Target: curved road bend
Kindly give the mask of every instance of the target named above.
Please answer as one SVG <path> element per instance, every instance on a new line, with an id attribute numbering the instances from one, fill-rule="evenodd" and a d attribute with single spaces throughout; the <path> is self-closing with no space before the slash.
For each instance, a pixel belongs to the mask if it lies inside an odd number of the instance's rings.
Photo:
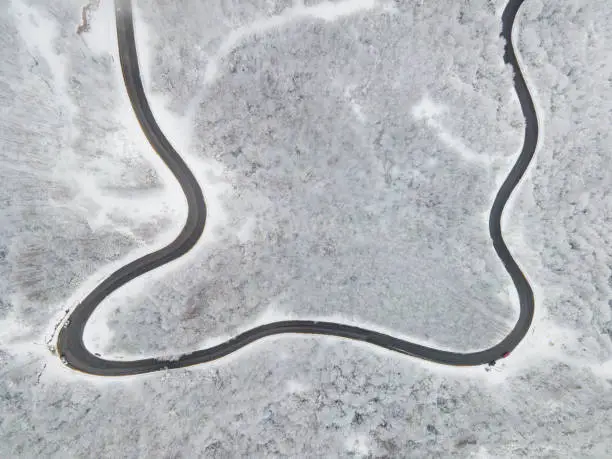
<path id="1" fill-rule="evenodd" d="M 135 113 L 144 132 L 152 147 L 170 169 L 180 183 L 188 201 L 188 218 L 179 236 L 167 246 L 134 261 L 116 271 L 93 290 L 74 310 L 60 331 L 57 344 L 58 352 L 65 364 L 74 369 L 90 374 L 112 376 L 146 373 L 169 368 L 178 368 L 208 362 L 227 355 L 263 337 L 284 333 L 329 335 L 367 342 L 403 354 L 443 364 L 461 366 L 485 364 L 498 359 L 515 348 L 527 333 L 534 314 L 534 301 L 532 289 L 504 242 L 501 231 L 501 217 L 505 204 L 527 168 L 534 154 L 538 137 L 538 123 L 533 102 L 518 64 L 512 42 L 511 32 L 517 12 L 524 0 L 510 0 L 502 16 L 502 35 L 506 41 L 504 60 L 513 67 L 515 88 L 525 120 L 524 143 L 518 159 L 497 194 L 490 214 L 489 229 L 495 250 L 515 284 L 520 300 L 520 314 L 517 322 L 509 334 L 499 343 L 488 349 L 470 353 L 460 353 L 441 350 L 406 341 L 384 334 L 366 329 L 337 323 L 300 320 L 275 322 L 253 328 L 219 345 L 183 355 L 177 360 L 168 361 L 152 358 L 129 361 L 106 360 L 90 353 L 84 345 L 83 336 L 85 325 L 96 308 L 108 295 L 133 279 L 183 255 L 192 248 L 203 232 L 206 218 L 206 208 L 201 189 L 192 173 L 162 133 L 150 110 L 140 76 L 136 49 L 130 0 L 116 0 L 115 5 L 119 51 L 125 86 Z"/>

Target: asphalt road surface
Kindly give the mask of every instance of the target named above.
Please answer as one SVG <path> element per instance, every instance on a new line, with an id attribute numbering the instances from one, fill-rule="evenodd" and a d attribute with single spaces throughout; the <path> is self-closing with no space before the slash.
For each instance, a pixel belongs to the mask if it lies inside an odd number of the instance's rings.
<path id="1" fill-rule="evenodd" d="M 275 322 L 253 328 L 219 345 L 187 354 L 174 361 L 151 358 L 128 361 L 105 360 L 89 352 L 83 343 L 83 332 L 88 319 L 105 297 L 131 280 L 183 255 L 193 247 L 202 234 L 206 219 L 206 206 L 200 186 L 187 166 L 165 137 L 152 115 L 141 81 L 136 49 L 130 0 L 115 0 L 117 34 L 121 64 L 126 90 L 141 127 L 152 147 L 170 169 L 179 182 L 188 200 L 188 218 L 179 236 L 167 246 L 134 261 L 116 271 L 95 288 L 72 312 L 60 331 L 57 343 L 57 350 L 64 363 L 75 370 L 91 374 L 109 376 L 128 375 L 189 366 L 212 361 L 229 354 L 263 337 L 285 333 L 328 335 L 366 342 L 410 356 L 443 364 L 459 366 L 470 366 L 491 363 L 512 351 L 526 335 L 532 321 L 534 310 L 533 292 L 526 278 L 508 250 L 501 233 L 501 217 L 505 204 L 527 168 L 535 152 L 538 136 L 538 122 L 533 102 L 518 64 L 511 38 L 511 33 L 517 12 L 524 0 L 510 0 L 502 16 L 502 35 L 506 40 L 504 59 L 514 69 L 514 85 L 525 120 L 524 140 L 520 156 L 496 195 L 490 214 L 489 229 L 495 250 L 513 281 L 520 299 L 520 315 L 511 332 L 499 343 L 488 349 L 469 353 L 458 353 L 432 348 L 366 329 L 337 323 L 302 320 Z"/>

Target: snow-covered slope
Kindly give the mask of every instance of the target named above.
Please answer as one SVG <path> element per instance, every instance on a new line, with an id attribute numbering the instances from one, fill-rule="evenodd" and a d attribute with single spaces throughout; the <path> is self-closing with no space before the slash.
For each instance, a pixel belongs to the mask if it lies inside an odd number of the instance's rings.
<path id="1" fill-rule="evenodd" d="M 2 182 L 0 279 L 3 314 L 0 337 L 0 457 L 508 457 L 612 457 L 612 370 L 610 351 L 610 292 L 607 153 L 611 92 L 609 74 L 612 7 L 605 1 L 588 3 L 563 0 L 552 5 L 539 0 L 528 0 L 518 21 L 520 53 L 545 128 L 536 161 L 504 221 L 511 248 L 534 284 L 538 308 L 532 331 L 515 353 L 492 368 L 448 369 L 332 338 L 277 337 L 260 342 L 212 365 L 123 379 L 92 378 L 67 370 L 47 350 L 42 339 L 70 297 L 87 276 L 112 262 L 162 242 L 158 230 L 172 237 L 171 223 L 181 219 L 182 205 L 175 202 L 167 223 L 139 239 L 126 238 L 164 208 L 151 205 L 173 197 L 172 182 L 163 179 L 125 104 L 117 67 L 108 56 L 112 36 L 109 3 L 103 0 L 84 43 L 74 32 L 80 20 L 80 2 L 22 2 L 1 13 L 3 55 L 1 96 L 6 110 L 2 111 Z M 473 107 L 481 98 L 464 105 L 431 92 L 397 104 L 408 114 L 394 129 L 411 133 L 410 122 L 419 125 L 424 144 L 458 155 L 443 139 L 460 139 L 462 147 L 479 154 L 491 151 L 478 144 L 488 139 L 475 126 L 490 126 Z M 258 225 L 232 220 L 242 210 L 232 188 L 224 195 L 222 184 L 240 178 L 239 154 L 232 173 L 217 174 L 216 164 L 228 159 L 221 153 L 203 174 L 219 186 L 218 210 L 231 224 L 216 226 L 210 245 L 226 246 L 233 238 L 254 241 Z M 178 275 L 181 265 L 168 271 L 179 293 L 142 305 L 170 328 L 189 306 L 198 317 L 198 303 L 181 289 L 199 274 Z M 185 15 L 211 21 L 217 4 L 227 12 L 224 36 L 264 9 L 264 4 L 211 2 L 210 15 L 162 4 L 170 25 Z M 144 344 L 151 351 L 157 337 L 154 324 L 138 327 L 142 340 L 122 338 L 130 312 L 113 312 L 123 298 L 106 309 L 115 333 L 114 350 L 131 351 Z M 390 102 L 381 96 L 381 107 L 373 110 L 366 100 L 335 101 L 328 111 L 343 106 L 347 117 L 329 121 L 328 129 L 343 133 L 353 123 L 367 134 L 367 118 Z M 159 81 L 150 82 L 149 90 L 166 95 L 155 109 L 167 104 L 170 114 L 203 120 L 204 109 L 194 103 L 190 112 L 181 113 L 196 86 L 170 91 L 162 74 Z M 511 157 L 521 121 L 515 109 L 498 139 L 499 169 Z M 339 20 L 355 24 L 357 14 L 374 14 L 356 1 L 348 17 L 322 23 L 319 34 L 340 33 Z M 258 50 L 271 40 L 247 39 L 243 56 L 273 56 L 289 45 L 276 38 L 278 51 Z M 137 175 L 128 190 L 117 189 L 117 179 L 145 169 L 153 171 L 153 187 Z M 465 6 L 464 21 L 485 14 L 488 2 L 474 1 Z M 212 151 L 208 131 L 189 139 L 195 152 Z M 201 337 L 197 317 L 183 341 L 163 342 L 164 346 L 190 344 Z M 513 108 L 508 75 L 500 75 L 503 108 Z M 147 212 L 122 224 L 114 220 L 132 205 Z M 220 248 L 204 271 L 223 273 L 223 254 Z M 461 157 L 461 174 L 482 169 L 478 160 L 470 162 Z M 314 24 L 301 19 L 284 27 L 303 28 L 304 41 Z M 64 61 L 66 81 L 54 80 L 51 68 Z M 120 162 L 130 151 L 145 166 L 131 167 Z M 143 20 L 156 15 L 151 3 L 140 2 Z M 436 38 L 433 14 L 419 13 Z M 152 43 L 150 48 L 177 52 L 171 43 Z M 92 36 L 108 25 L 108 42 Z M 214 93 L 202 92 L 202 98 L 223 105 Z M 150 68 L 174 62 L 149 58 Z M 255 178 L 246 176 L 239 183 L 254 188 Z M 382 189 L 388 186 L 382 166 L 378 169 Z M 91 137 L 84 134 L 101 126 L 111 127 Z M 481 75 L 482 61 L 467 65 Z M 108 161 L 94 160 L 101 146 Z M 461 30 L 468 35 L 477 30 L 467 23 Z M 100 215 L 106 223 L 97 229 L 93 221 Z M 393 11 L 405 2 L 379 6 Z M 266 3 L 274 15 L 282 12 L 272 3 Z M 136 287 L 129 293 L 137 299 L 143 293 Z M 256 191 L 274 203 L 265 188 Z M 320 44 L 328 57 L 337 52 Z M 18 31 L 29 31 L 27 45 Z M 339 307 L 334 313 L 347 316 L 349 311 Z M 364 97 L 355 89 L 347 98 Z M 205 245 L 193 257 L 206 256 Z M 222 72 L 216 84 L 229 80 Z M 93 112 L 81 107 L 107 107 Z M 325 125 L 316 132 L 325 139 Z M 245 317 L 234 311 L 236 323 Z M 344 98 L 345 84 L 336 92 Z M 442 104 L 449 110 L 435 114 Z M 372 76 L 386 74 L 381 67 Z"/>
<path id="2" fill-rule="evenodd" d="M 164 126 L 162 113 L 173 112 L 191 126 L 189 148 L 180 153 L 217 164 L 222 173 L 200 174 L 204 193 L 221 204 L 222 224 L 210 229 L 187 263 L 168 274 L 162 270 L 152 288 L 150 278 L 133 282 L 147 295 L 119 297 L 99 310 L 114 334 L 104 352 L 110 355 L 189 351 L 218 336 L 232 334 L 261 321 L 261 316 L 325 319 L 373 327 L 451 349 L 483 349 L 506 335 L 517 315 L 511 283 L 489 242 L 487 218 L 493 195 L 521 144 L 521 125 L 509 70 L 502 64 L 503 44 L 499 36 L 499 14 L 490 6 L 462 10 L 456 5 L 394 5 L 382 2 L 345 1 L 307 5 L 281 3 L 242 9 L 204 6 L 198 2 L 171 3 L 139 2 L 136 35 L 149 77 L 149 94 L 164 94 L 165 104 L 155 107 L 162 127 L 172 136 L 172 125 Z M 215 17 L 214 23 L 203 27 L 201 17 Z M 452 13 L 452 22 L 440 19 Z"/>

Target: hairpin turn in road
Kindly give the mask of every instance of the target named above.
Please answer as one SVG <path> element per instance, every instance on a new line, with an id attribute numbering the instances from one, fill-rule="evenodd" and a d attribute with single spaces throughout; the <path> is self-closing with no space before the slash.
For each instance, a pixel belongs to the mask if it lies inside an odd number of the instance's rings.
<path id="1" fill-rule="evenodd" d="M 407 355 L 447 365 L 464 366 L 487 364 L 505 356 L 517 346 L 526 334 L 533 319 L 534 309 L 533 292 L 527 280 L 506 246 L 501 231 L 501 217 L 505 204 L 526 170 L 535 152 L 538 138 L 538 122 L 533 102 L 518 63 L 512 41 L 512 28 L 518 11 L 524 0 L 510 0 L 502 14 L 502 35 L 506 41 L 504 60 L 512 66 L 514 73 L 514 86 L 525 120 L 523 146 L 519 157 L 497 193 L 490 213 L 489 230 L 496 252 L 513 281 L 520 300 L 520 314 L 515 326 L 501 342 L 488 349 L 476 352 L 462 353 L 436 349 L 363 328 L 338 323 L 302 320 L 274 322 L 253 328 L 219 345 L 186 354 L 175 360 L 168 360 L 152 358 L 128 361 L 107 360 L 93 354 L 86 349 L 83 340 L 85 325 L 96 308 L 107 296 L 131 280 L 185 254 L 196 244 L 204 229 L 206 218 L 206 206 L 200 186 L 185 163 L 166 138 L 157 124 L 150 109 L 140 76 L 135 40 L 131 4 L 131 0 L 116 0 L 115 9 L 118 45 L 125 86 L 138 121 L 150 144 L 179 182 L 188 201 L 188 215 L 186 223 L 177 238 L 165 247 L 129 263 L 112 274 L 94 289 L 72 312 L 59 332 L 57 350 L 63 362 L 71 368 L 90 374 L 107 376 L 130 375 L 189 366 L 212 361 L 229 354 L 257 340 L 268 336 L 285 333 L 328 335 L 366 342 Z"/>

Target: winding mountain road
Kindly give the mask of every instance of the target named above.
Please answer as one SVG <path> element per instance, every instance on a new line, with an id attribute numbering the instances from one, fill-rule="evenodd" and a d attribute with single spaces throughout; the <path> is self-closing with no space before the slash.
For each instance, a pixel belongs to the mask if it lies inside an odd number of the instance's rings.
<path id="1" fill-rule="evenodd" d="M 514 349 L 527 333 L 533 317 L 534 309 L 533 292 L 527 280 L 506 246 L 501 231 L 501 219 L 504 206 L 527 168 L 535 152 L 538 136 L 538 122 L 533 102 L 518 64 L 511 38 L 512 28 L 518 11 L 524 0 L 510 0 L 502 14 L 502 35 L 506 41 L 504 60 L 513 67 L 515 88 L 525 120 L 524 140 L 522 150 L 515 164 L 496 195 L 490 214 L 489 229 L 495 250 L 513 281 L 520 299 L 520 315 L 511 332 L 499 343 L 488 349 L 469 353 L 450 352 L 425 346 L 366 329 L 337 323 L 301 320 L 275 322 L 253 328 L 219 345 L 187 354 L 174 361 L 151 358 L 128 361 L 105 360 L 86 350 L 83 339 L 85 325 L 96 308 L 107 296 L 131 280 L 183 255 L 193 247 L 203 233 L 206 219 L 206 206 L 200 186 L 187 166 L 163 134 L 152 115 L 140 76 L 135 40 L 131 4 L 131 0 L 116 0 L 115 8 L 120 59 L 126 90 L 141 127 L 151 145 L 179 181 L 188 203 L 187 221 L 178 237 L 166 247 L 135 260 L 112 274 L 94 289 L 72 312 L 59 332 L 57 350 L 64 363 L 73 369 L 91 374 L 107 376 L 132 375 L 205 363 L 225 356 L 259 339 L 276 334 L 289 333 L 328 335 L 366 342 L 407 355 L 443 364 L 459 366 L 480 365 L 495 361 Z"/>

